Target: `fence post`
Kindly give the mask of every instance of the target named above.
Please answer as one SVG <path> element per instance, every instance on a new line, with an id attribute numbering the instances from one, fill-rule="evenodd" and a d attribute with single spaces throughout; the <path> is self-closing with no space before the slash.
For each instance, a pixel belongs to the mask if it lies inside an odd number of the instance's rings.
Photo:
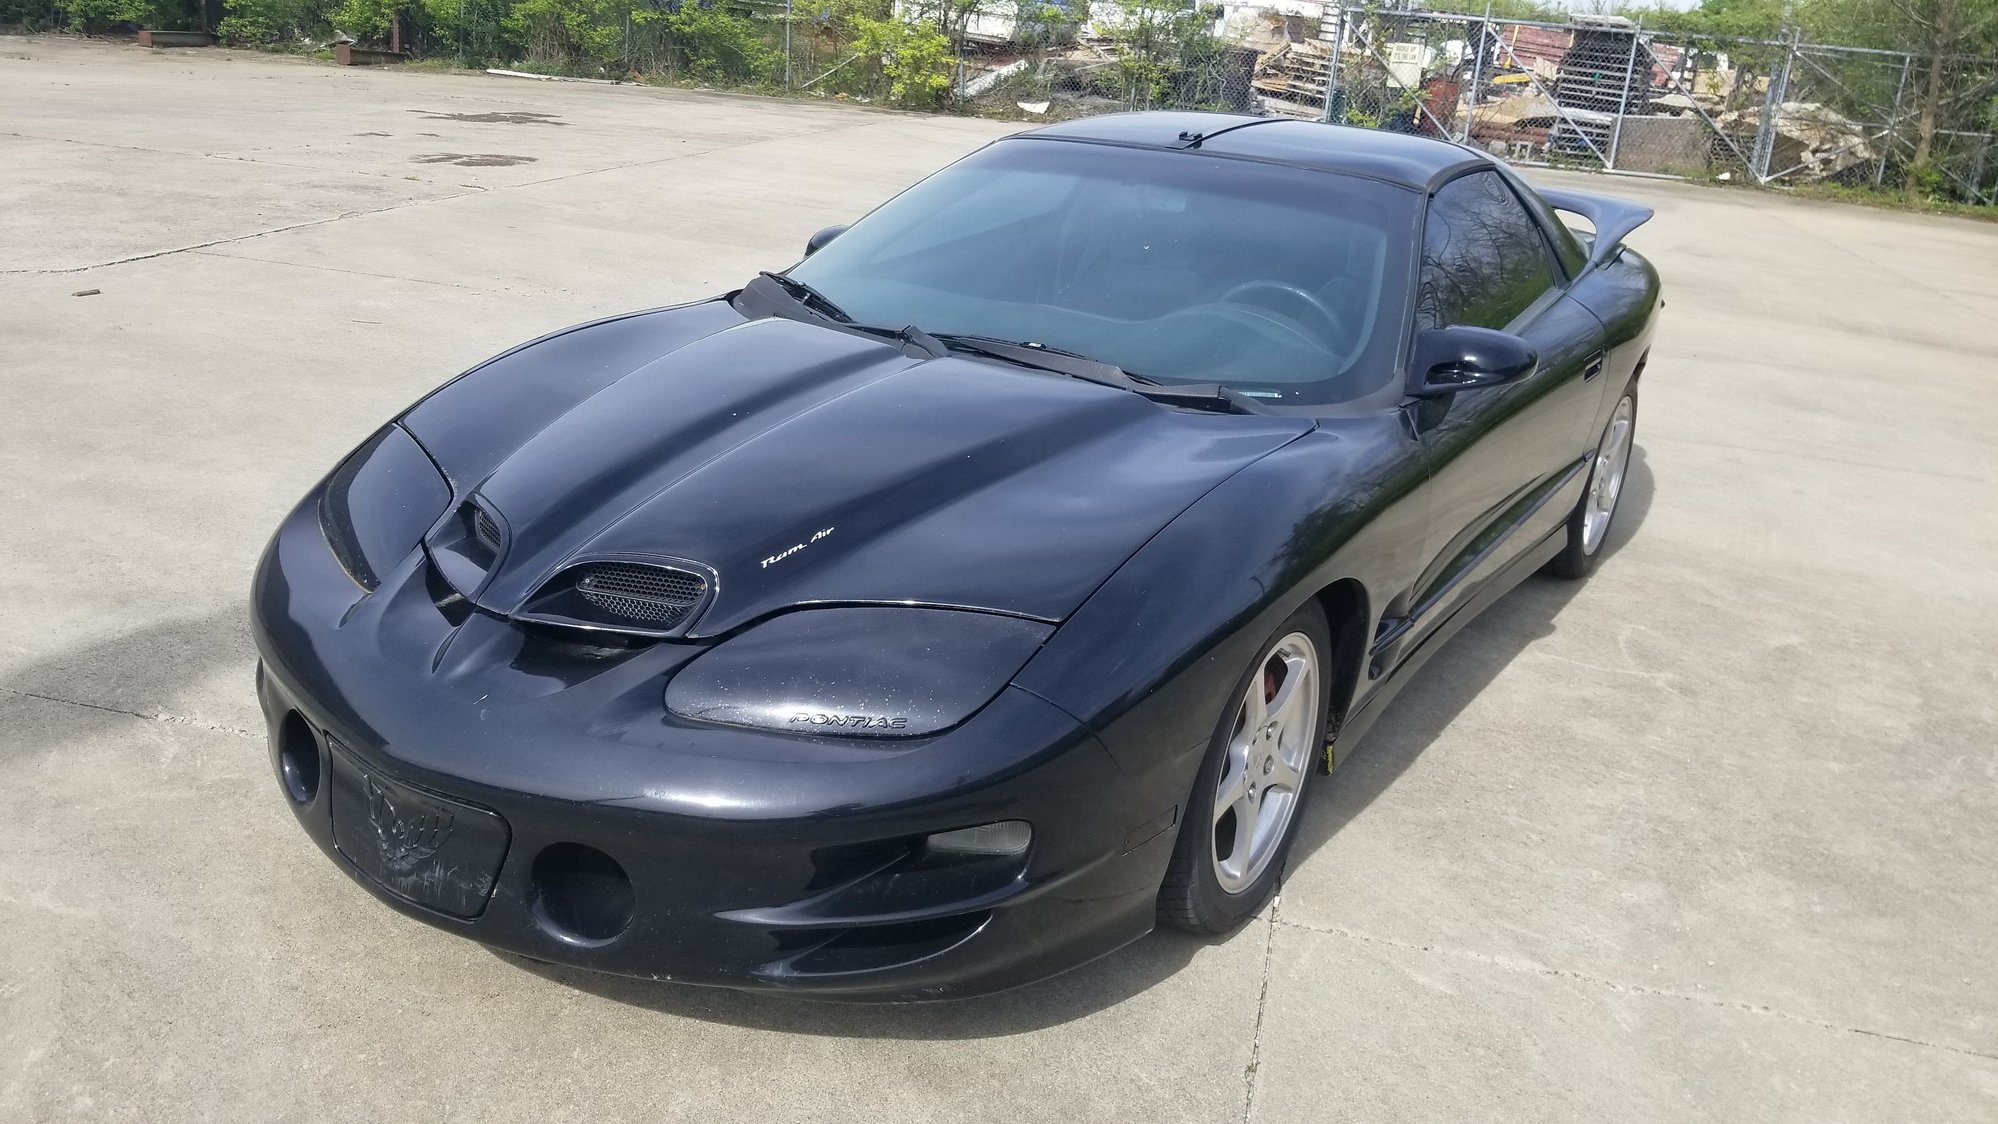
<path id="1" fill-rule="evenodd" d="M 1800 33 L 1797 29 L 1786 27 L 1782 36 L 1784 53 L 1781 67 L 1770 76 L 1758 129 L 1750 171 L 1759 183 L 1768 183 L 1776 131 L 1776 121 L 1787 95 L 1787 87 Z"/>
<path id="2" fill-rule="evenodd" d="M 1605 171 L 1615 171 L 1624 117 L 1628 114 L 1631 89 L 1635 81 L 1635 65 L 1642 26 L 1641 16 L 1632 31 L 1632 38 L 1624 80 L 1619 97 L 1619 107 L 1610 137 Z M 1650 77 L 1647 71 L 1646 88 L 1648 94 Z"/>
<path id="3" fill-rule="evenodd" d="M 1993 138 L 1989 132 L 1980 137 L 1975 162 L 1969 183 L 1972 202 L 1981 202 L 1983 189 L 1983 180 L 1988 152 Z M 1998 186 L 1994 186 L 1993 202 L 1998 204 Z"/>
<path id="4" fill-rule="evenodd" d="M 1899 77 L 1895 98 L 1888 115 L 1887 127 L 1875 173 L 1874 183 L 1876 190 L 1883 188 L 1888 155 L 1897 141 L 1902 117 L 1902 103 L 1912 66 L 1913 54 L 1904 56 L 1904 64 Z"/>
<path id="5" fill-rule="evenodd" d="M 1336 4 L 1333 8 L 1334 30 L 1329 57 L 1324 109 L 1322 120 L 1334 123 L 1344 123 L 1344 103 L 1343 92 L 1340 88 L 1341 57 L 1345 30 L 1345 7 Z M 1321 20 L 1321 35 L 1323 25 Z"/>
<path id="6" fill-rule="evenodd" d="M 786 0 L 784 20 L 784 87 L 787 91 L 792 88 L 793 78 L 792 48 L 794 0 Z"/>
<path id="7" fill-rule="evenodd" d="M 1464 119 L 1460 143 L 1471 144 L 1471 134 L 1476 108 L 1481 99 L 1482 73 L 1482 63 L 1486 45 L 1485 39 L 1489 25 L 1491 2 L 1487 0 L 1484 19 L 1478 22 L 1475 38 L 1467 33 L 1467 43 L 1475 39 L 1475 51 L 1469 89 L 1462 99 Z M 1471 20 L 1467 18 L 1467 32 Z"/>

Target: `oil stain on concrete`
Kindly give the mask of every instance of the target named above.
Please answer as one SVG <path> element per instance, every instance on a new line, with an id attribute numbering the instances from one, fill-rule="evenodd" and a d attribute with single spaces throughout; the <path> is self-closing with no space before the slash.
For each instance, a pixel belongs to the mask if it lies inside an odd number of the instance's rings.
<path id="1" fill-rule="evenodd" d="M 444 113 L 422 110 L 410 110 L 426 119 L 447 120 L 474 123 L 539 124 L 566 127 L 569 123 L 562 121 L 557 114 L 529 111 L 493 111 L 477 113 Z"/>
<path id="2" fill-rule="evenodd" d="M 536 162 L 538 158 L 520 155 L 481 153 L 468 154 L 452 153 L 423 154 L 413 158 L 414 162 L 429 164 L 450 164 L 467 167 L 504 167 Z"/>

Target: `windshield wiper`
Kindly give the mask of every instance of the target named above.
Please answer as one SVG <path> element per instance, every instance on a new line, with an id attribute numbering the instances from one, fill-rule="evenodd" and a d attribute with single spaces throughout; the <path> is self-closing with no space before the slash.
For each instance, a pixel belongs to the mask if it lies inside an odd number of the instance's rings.
<path id="1" fill-rule="evenodd" d="M 983 355 L 1129 391 L 1160 403 L 1237 413 L 1263 413 L 1255 402 L 1220 384 L 1165 384 L 1077 353 L 1030 342 L 1016 342 L 975 335 L 944 333 L 927 337 L 951 349 Z"/>
<path id="2" fill-rule="evenodd" d="M 897 328 L 857 322 L 834 302 L 808 284 L 778 273 L 763 271 L 738 296 L 745 297 L 756 294 L 759 304 L 748 315 L 777 315 L 789 319 L 803 319 L 836 330 L 897 341 L 912 355 L 939 358 L 949 354 L 949 348 L 914 325 Z M 768 291 L 774 287 L 781 297 Z"/>
<path id="3" fill-rule="evenodd" d="M 1256 402 L 1219 384 L 1168 385 L 1081 354 L 1033 342 L 1018 342 L 971 334 L 931 334 L 914 325 L 897 328 L 859 323 L 826 296 L 808 284 L 775 272 L 761 271 L 758 277 L 771 283 L 808 315 L 815 316 L 837 329 L 897 341 L 912 352 L 940 358 L 952 352 L 976 354 L 1133 392 L 1163 404 L 1235 413 L 1264 413 Z"/>
<path id="4" fill-rule="evenodd" d="M 775 272 L 760 271 L 760 276 L 774 283 L 801 305 L 842 324 L 853 324 L 852 318 L 835 303 L 809 284 Z"/>

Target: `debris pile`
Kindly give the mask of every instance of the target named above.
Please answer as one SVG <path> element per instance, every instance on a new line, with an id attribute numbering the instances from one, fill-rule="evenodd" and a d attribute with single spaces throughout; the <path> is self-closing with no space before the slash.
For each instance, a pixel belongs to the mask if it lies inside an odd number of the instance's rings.
<path id="1" fill-rule="evenodd" d="M 1864 127 L 1821 103 L 1788 101 L 1781 103 L 1774 121 L 1775 136 L 1769 169 L 1772 174 L 1795 180 L 1828 178 L 1851 168 L 1869 165 L 1880 159 L 1880 151 L 1870 143 Z M 1717 121 L 1724 130 L 1753 136 L 1761 126 L 1762 106 L 1720 114 Z"/>
<path id="2" fill-rule="evenodd" d="M 1621 171 L 1678 175 L 1733 174 L 1757 144 L 1767 80 L 1731 68 L 1727 56 L 1663 43 L 1622 16 L 1576 16 L 1567 28 L 1422 15 L 1380 17 L 1327 7 L 1251 8 L 1236 2 L 1214 24 L 1227 41 L 1160 67 L 1138 61 L 1125 29 L 1111 23 L 1082 23 L 1068 40 L 1025 53 L 997 38 L 967 59 L 957 88 L 961 98 L 1032 115 L 1075 116 L 1121 108 L 1174 105 L 1318 119 L 1329 114 L 1352 123 L 1467 141 L 1511 160 L 1605 166 Z M 1772 173 L 1794 181 L 1827 177 L 1880 159 L 1864 128 L 1821 103 L 1785 102 L 1773 127 Z"/>

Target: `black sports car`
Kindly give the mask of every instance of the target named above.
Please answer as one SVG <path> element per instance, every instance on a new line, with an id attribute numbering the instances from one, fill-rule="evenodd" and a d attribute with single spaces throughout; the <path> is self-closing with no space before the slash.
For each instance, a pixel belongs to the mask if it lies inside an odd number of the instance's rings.
<path id="1" fill-rule="evenodd" d="M 1487 155 L 1432 140 L 1280 119 L 1154 112 L 1088 119 L 1002 140 L 923 181 L 850 228 L 820 232 L 800 265 L 707 301 L 605 319 L 523 344 L 436 390 L 366 441 L 290 513 L 261 562 L 253 592 L 261 697 L 282 789 L 308 834 L 345 872 L 405 914 L 528 957 L 636 976 L 834 996 L 916 1000 L 989 991 L 1053 975 L 1168 924 L 1219 933 L 1249 917 L 1272 893 L 1316 773 L 1351 747 L 1418 665 L 1479 609 L 1536 568 L 1579 577 L 1595 566 L 1618 502 L 1660 287 L 1652 266 L 1620 243 L 1651 212 L 1613 199 L 1532 189 Z M 1593 236 L 1574 236 L 1555 211 L 1585 216 Z"/>

